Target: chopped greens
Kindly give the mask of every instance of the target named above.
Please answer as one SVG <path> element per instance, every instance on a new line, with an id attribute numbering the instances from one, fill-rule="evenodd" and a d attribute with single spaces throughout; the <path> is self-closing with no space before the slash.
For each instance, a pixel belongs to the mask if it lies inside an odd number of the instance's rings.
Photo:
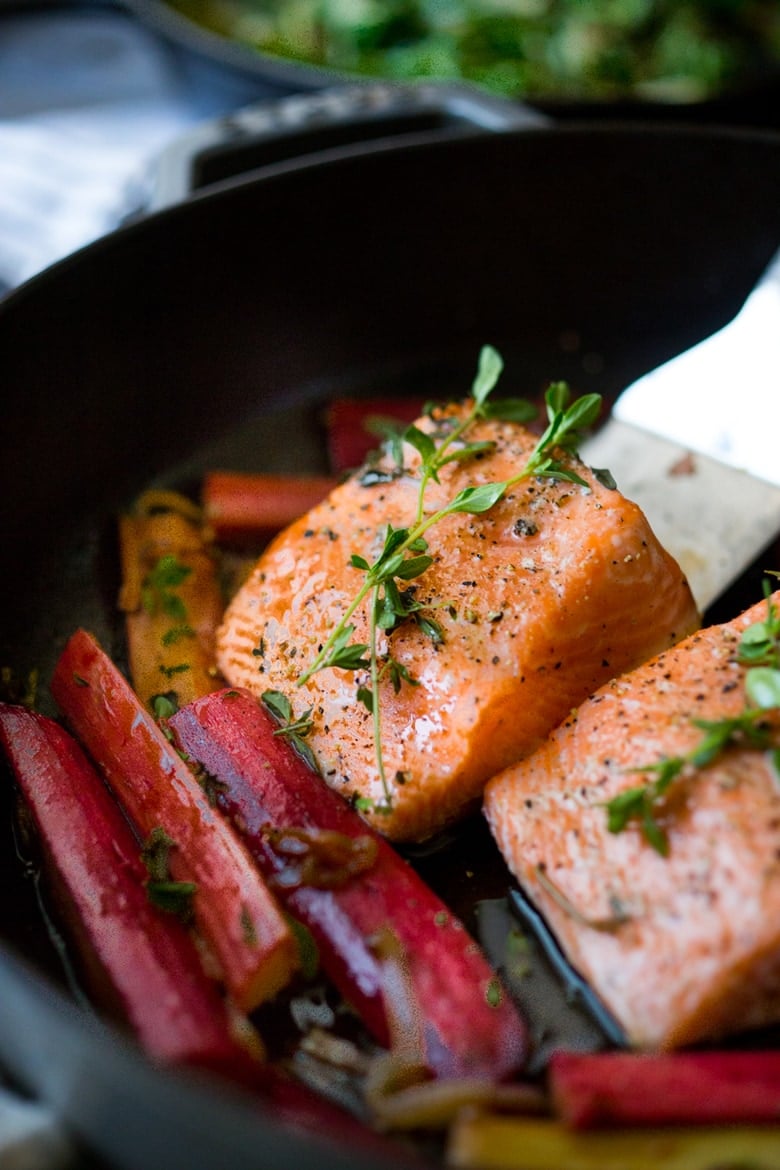
<path id="1" fill-rule="evenodd" d="M 179 623 L 185 623 L 187 616 L 185 604 L 176 590 L 190 575 L 193 569 L 183 564 L 174 555 L 163 555 L 156 563 L 144 579 L 141 594 L 143 608 L 151 615 L 161 612 Z"/>
<path id="2" fill-rule="evenodd" d="M 673 102 L 698 101 L 760 74 L 780 58 L 780 10 L 765 0 L 519 0 L 447 0 L 387 0 L 383 3 L 351 0 L 170 0 L 173 6 L 195 22 L 268 54 L 335 70 L 404 81 L 422 78 L 466 79 L 492 91 L 515 97 L 602 100 L 630 97 Z"/>
<path id="3" fill-rule="evenodd" d="M 151 832 L 142 847 L 141 857 L 149 875 L 146 883 L 147 895 L 151 903 L 160 909 L 177 917 L 186 922 L 190 921 L 192 914 L 192 901 L 197 889 L 196 882 L 176 881 L 171 878 L 169 866 L 170 854 L 177 845 L 161 826 L 156 826 Z"/>
<path id="4" fill-rule="evenodd" d="M 315 771 L 320 771 L 315 755 L 305 740 L 311 729 L 311 707 L 301 715 L 295 718 L 289 699 L 282 692 L 267 690 L 262 693 L 262 701 L 280 725 L 274 733 L 287 739 L 308 765 Z"/>

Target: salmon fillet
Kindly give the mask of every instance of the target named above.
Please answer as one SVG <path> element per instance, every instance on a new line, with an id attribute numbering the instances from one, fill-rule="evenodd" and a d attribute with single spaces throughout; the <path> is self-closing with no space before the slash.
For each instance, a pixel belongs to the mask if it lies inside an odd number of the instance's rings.
<path id="1" fill-rule="evenodd" d="M 764 601 L 729 623 L 703 630 L 629 674 L 609 682 L 581 705 L 531 757 L 505 770 L 486 786 L 484 808 L 495 839 L 521 886 L 542 911 L 568 957 L 619 1021 L 633 1044 L 647 1049 L 670 1048 L 780 1020 L 780 779 L 768 751 L 732 743 L 707 767 L 685 770 L 667 790 L 660 821 L 667 834 L 668 856 L 651 847 L 632 821 L 619 833 L 608 832 L 605 802 L 644 780 L 634 769 L 689 753 L 700 743 L 704 732 L 691 721 L 731 719 L 749 707 L 744 684 L 746 668 L 736 660 L 740 635 L 751 624 L 767 617 Z"/>
<path id="2" fill-rule="evenodd" d="M 441 629 L 442 640 L 435 643 L 413 618 L 379 641 L 419 684 L 403 683 L 396 694 L 389 678 L 382 680 L 380 707 L 385 767 L 393 786 L 391 811 L 379 810 L 383 796 L 375 760 L 371 715 L 356 699 L 356 683 L 367 679 L 341 669 L 319 670 L 303 687 L 296 684 L 363 581 L 362 573 L 349 565 L 353 553 L 373 561 L 381 551 L 387 525 L 409 527 L 417 509 L 420 457 L 405 444 L 403 473 L 387 453 L 368 475 L 357 472 L 271 543 L 230 605 L 217 638 L 219 667 L 227 681 L 259 693 L 268 688 L 286 693 L 297 715 L 311 706 L 313 726 L 308 740 L 326 780 L 346 797 L 360 797 L 367 819 L 393 840 L 421 840 L 457 818 L 477 802 L 488 777 L 532 750 L 572 707 L 604 681 L 677 641 L 698 625 L 698 613 L 680 567 L 659 545 L 640 509 L 577 464 L 589 487 L 537 478 L 521 482 L 484 515 L 450 514 L 426 533 L 433 565 L 409 587 Z M 442 507 L 466 486 L 506 480 L 524 466 L 536 440 L 522 425 L 485 420 L 469 430 L 469 441 L 490 441 L 494 447 L 482 456 L 446 464 L 426 493 L 426 512 Z M 355 641 L 368 642 L 367 607 L 354 614 Z M 430 433 L 435 423 L 421 418 L 417 425 Z"/>

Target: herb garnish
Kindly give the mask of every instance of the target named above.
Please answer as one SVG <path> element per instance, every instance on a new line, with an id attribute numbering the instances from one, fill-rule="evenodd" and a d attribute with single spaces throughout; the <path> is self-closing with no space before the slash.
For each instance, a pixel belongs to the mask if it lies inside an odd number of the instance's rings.
<path id="1" fill-rule="evenodd" d="M 167 647 L 177 644 L 180 640 L 194 638 L 197 632 L 190 626 L 185 624 L 183 625 L 173 626 L 166 631 L 162 636 L 161 640 L 163 645 Z"/>
<path id="2" fill-rule="evenodd" d="M 167 554 L 160 558 L 144 579 L 141 592 L 142 606 L 149 615 L 161 612 L 181 623 L 185 623 L 187 617 L 186 608 L 182 599 L 175 591 L 192 572 L 192 568 L 182 563 L 173 555 Z"/>
<path id="3" fill-rule="evenodd" d="M 260 695 L 263 702 L 280 724 L 273 734 L 285 737 L 309 766 L 315 771 L 319 771 L 318 764 L 313 752 L 305 740 L 312 728 L 311 707 L 298 717 L 295 717 L 289 699 L 281 691 L 267 690 Z"/>
<path id="4" fill-rule="evenodd" d="M 780 748 L 777 744 L 777 732 L 766 719 L 767 711 L 780 708 L 780 617 L 772 601 L 770 584 L 764 581 L 764 594 L 767 604 L 767 618 L 750 626 L 741 634 L 736 661 L 749 667 L 745 675 L 745 692 L 750 704 L 738 715 L 714 721 L 696 719 L 691 722 L 704 733 L 699 742 L 690 752 L 636 768 L 631 771 L 650 774 L 653 778 L 638 786 L 626 790 L 606 803 L 608 830 L 618 834 L 632 822 L 638 823 L 642 836 L 663 857 L 669 853 L 668 837 L 657 819 L 657 812 L 671 784 L 684 772 L 708 766 L 730 745 L 745 744 L 758 750 L 773 750 L 775 768 L 780 774 Z"/>
<path id="5" fill-rule="evenodd" d="M 164 675 L 166 679 L 170 680 L 178 674 L 184 673 L 190 670 L 190 663 L 179 663 L 170 666 L 162 664 L 159 667 L 160 672 Z"/>
<path id="6" fill-rule="evenodd" d="M 177 692 L 173 691 L 161 692 L 151 696 L 149 703 L 156 720 L 160 721 L 169 719 L 176 714 L 179 708 Z"/>
<path id="7" fill-rule="evenodd" d="M 404 620 L 426 608 L 404 584 L 421 577 L 433 562 L 425 535 L 447 515 L 487 513 L 509 489 L 521 481 L 534 476 L 565 480 L 589 487 L 565 459 L 575 454 L 583 430 L 594 423 L 601 409 L 601 397 L 592 393 L 570 402 L 569 387 L 561 381 L 550 385 L 545 396 L 548 424 L 521 470 L 508 480 L 463 488 L 451 501 L 431 514 L 425 514 L 426 490 L 431 481 L 440 483 L 439 473 L 445 465 L 478 457 L 494 447 L 490 441 L 467 441 L 467 431 L 480 419 L 527 421 L 537 412 L 531 404 L 519 398 L 487 402 L 503 370 L 503 361 L 494 347 L 484 346 L 480 354 L 477 372 L 471 390 L 472 405 L 463 418 L 443 434 L 430 434 L 412 424 L 403 432 L 403 440 L 417 450 L 421 461 L 416 513 L 411 526 L 397 529 L 387 526 L 382 551 L 373 563 L 354 553 L 348 563 L 364 574 L 364 581 L 311 664 L 299 677 L 298 684 L 304 684 L 316 671 L 332 667 L 368 673 L 368 681 L 357 686 L 357 698 L 371 714 L 376 764 L 383 791 L 383 801 L 373 807 L 377 813 L 392 810 L 392 790 L 383 761 L 379 691 L 382 680 L 389 677 L 396 694 L 403 684 L 417 685 L 407 669 L 388 652 L 380 662 L 378 643 L 380 630 L 388 637 Z M 356 627 L 350 622 L 353 615 L 367 598 L 369 603 L 369 642 L 351 642 Z M 442 639 L 441 626 L 427 618 L 420 626 L 434 641 Z M 402 455 L 401 444 L 395 438 L 391 445 L 397 459 Z"/>
<path id="8" fill-rule="evenodd" d="M 192 901 L 197 888 L 197 883 L 171 880 L 169 866 L 170 854 L 176 843 L 161 826 L 155 826 L 142 846 L 141 858 L 149 875 L 146 883 L 147 895 L 151 903 L 163 911 L 173 914 L 185 922 L 191 921 L 192 913 Z"/>
<path id="9" fill-rule="evenodd" d="M 196 630 L 189 624 L 186 604 L 178 589 L 193 572 L 192 567 L 182 563 L 174 554 L 167 554 L 160 557 L 146 575 L 141 586 L 141 603 L 144 610 L 152 619 L 159 613 L 170 619 L 171 625 L 161 634 L 160 643 L 165 650 L 197 637 Z M 165 680 L 171 682 L 176 676 L 191 671 L 191 665 L 188 661 L 170 662 L 163 661 L 158 664 L 158 670 Z M 164 706 L 158 712 L 156 702 L 157 696 L 153 696 L 150 704 L 158 721 L 166 717 Z M 178 702 L 176 692 L 167 692 L 174 702 Z"/>

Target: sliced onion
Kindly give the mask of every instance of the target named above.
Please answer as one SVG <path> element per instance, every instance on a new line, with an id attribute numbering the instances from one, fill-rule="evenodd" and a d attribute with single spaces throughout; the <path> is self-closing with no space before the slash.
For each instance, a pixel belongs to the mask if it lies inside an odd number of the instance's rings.
<path id="1" fill-rule="evenodd" d="M 390 1050 L 379 1055 L 372 1060 L 364 1081 L 365 1100 L 375 1127 L 388 1130 L 445 1129 L 462 1110 L 470 1107 L 510 1109 L 517 1112 L 540 1112 L 546 1108 L 546 1097 L 537 1086 L 521 1084 L 500 1085 L 476 1078 L 433 1080 L 427 1065 L 424 1043 L 423 1021 L 413 994 L 405 951 L 392 931 L 386 929 L 371 943 L 382 964 L 384 999 L 391 1041 Z"/>
<path id="2" fill-rule="evenodd" d="M 474 1108 L 538 1114 L 547 1111 L 546 1097 L 538 1086 L 522 1083 L 502 1085 L 471 1078 L 444 1080 L 421 1079 L 420 1066 L 404 1065 L 396 1061 L 391 1053 L 374 1061 L 365 1081 L 365 1097 L 375 1125 L 386 1130 L 444 1129 L 465 1109 Z"/>
<path id="3" fill-rule="evenodd" d="M 299 1049 L 327 1064 L 361 1075 L 367 1072 L 371 1058 L 348 1039 L 335 1035 L 315 1026 L 302 1039 L 299 1045 Z"/>

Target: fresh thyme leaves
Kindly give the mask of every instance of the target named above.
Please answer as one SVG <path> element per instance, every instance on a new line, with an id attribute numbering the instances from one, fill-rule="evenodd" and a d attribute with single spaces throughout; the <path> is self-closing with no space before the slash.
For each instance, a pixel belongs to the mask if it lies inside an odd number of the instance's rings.
<path id="1" fill-rule="evenodd" d="M 736 659 L 748 668 L 745 675 L 745 692 L 750 705 L 737 715 L 714 721 L 693 719 L 693 725 L 704 733 L 691 752 L 684 755 L 663 758 L 657 762 L 633 770 L 650 775 L 652 779 L 622 792 L 606 803 L 608 830 L 619 834 L 632 822 L 637 822 L 644 839 L 664 857 L 670 852 L 668 838 L 658 819 L 658 811 L 671 784 L 684 772 L 706 767 L 721 755 L 729 746 L 742 743 L 759 750 L 774 750 L 775 767 L 780 773 L 780 748 L 777 744 L 777 732 L 767 720 L 766 711 L 780 708 L 780 619 L 771 597 L 769 584 L 764 582 L 764 593 L 767 605 L 767 618 L 750 626 L 742 633 Z"/>
<path id="2" fill-rule="evenodd" d="M 717 721 L 693 720 L 694 726 L 705 732 L 696 747 L 686 755 L 664 758 L 656 763 L 639 767 L 635 771 L 654 775 L 653 779 L 641 785 L 624 791 L 607 803 L 608 828 L 611 833 L 619 833 L 632 821 L 638 822 L 642 834 L 647 842 L 663 856 L 667 856 L 669 852 L 668 838 L 657 817 L 658 808 L 671 784 L 685 771 L 705 767 L 718 757 L 729 745 L 744 742 L 757 749 L 769 749 L 773 744 L 773 733 L 767 722 L 764 708 L 750 708 L 738 716 Z"/>
<path id="3" fill-rule="evenodd" d="M 214 808 L 218 807 L 220 796 L 229 791 L 229 785 L 215 776 L 204 768 L 195 766 L 193 760 L 187 760 L 192 768 L 196 779 L 204 793 L 210 807 Z"/>
<path id="4" fill-rule="evenodd" d="M 584 395 L 570 404 L 570 393 L 567 383 L 558 382 L 551 385 L 546 392 L 545 399 L 548 417 L 548 426 L 539 440 L 527 466 L 527 474 L 566 480 L 587 487 L 586 481 L 561 460 L 559 452 L 575 455 L 584 432 L 595 423 L 600 412 L 602 400 L 600 395 L 592 394 Z"/>
<path id="5" fill-rule="evenodd" d="M 310 767 L 315 771 L 320 771 L 315 756 L 305 739 L 312 727 L 311 714 L 312 708 L 308 708 L 302 715 L 296 718 L 293 713 L 292 707 L 287 696 L 278 691 L 266 690 L 261 695 L 261 699 L 280 725 L 273 734 L 285 737 Z"/>
<path id="6" fill-rule="evenodd" d="M 528 400 L 520 398 L 501 398 L 493 402 L 485 401 L 482 406 L 481 417 L 488 419 L 505 422 L 526 423 L 534 420 L 538 413 L 537 408 Z"/>
<path id="7" fill-rule="evenodd" d="M 426 493 L 431 480 L 439 485 L 441 469 L 449 464 L 479 458 L 494 447 L 492 441 L 468 441 L 468 432 L 477 421 L 489 418 L 527 421 L 536 413 L 532 405 L 519 399 L 488 402 L 503 370 L 503 359 L 492 346 L 483 346 L 471 390 L 471 404 L 459 420 L 430 433 L 411 423 L 403 433 L 403 441 L 415 449 L 420 458 L 419 483 L 414 519 L 408 528 L 387 527 L 381 552 L 372 564 L 360 554 L 352 554 L 349 564 L 364 575 L 362 583 L 318 653 L 297 681 L 301 686 L 321 669 L 338 668 L 368 674 L 357 682 L 356 695 L 372 716 L 374 749 L 378 776 L 382 786 L 383 800 L 373 806 L 376 812 L 390 812 L 394 795 L 384 767 L 379 691 L 382 680 L 388 677 L 397 693 L 402 684 L 418 685 L 409 671 L 388 652 L 381 663 L 378 647 L 380 631 L 388 637 L 406 618 L 413 616 L 422 630 L 437 644 L 443 640 L 442 626 L 420 614 L 426 607 L 416 600 L 413 589 L 399 587 L 422 576 L 433 563 L 425 534 L 446 517 L 457 514 L 479 515 L 489 511 L 513 485 L 533 476 L 567 480 L 589 487 L 569 464 L 584 430 L 595 422 L 601 406 L 601 397 L 591 394 L 571 402 L 567 384 L 558 381 L 550 386 L 545 396 L 548 424 L 523 467 L 507 481 L 466 486 L 436 512 L 426 513 Z M 351 642 L 356 628 L 351 619 L 361 605 L 368 600 L 369 632 L 368 643 Z M 391 454 L 400 465 L 403 459 L 403 444 L 395 436 L 392 440 Z"/>
<path id="8" fill-rule="evenodd" d="M 163 645 L 167 647 L 177 644 L 179 641 L 192 638 L 196 636 L 195 630 L 190 626 L 185 624 L 171 627 L 163 634 L 161 640 Z"/>
<path id="9" fill-rule="evenodd" d="M 166 653 L 186 642 L 191 642 L 197 638 L 196 630 L 189 624 L 186 602 L 178 589 L 191 576 L 193 568 L 181 562 L 174 554 L 166 554 L 158 558 L 143 580 L 141 588 L 141 605 L 151 620 L 161 615 L 171 623 L 159 636 L 163 661 L 158 663 L 158 671 L 168 683 L 192 670 L 192 664 L 184 659 L 180 661 L 171 661 L 172 654 Z M 151 696 L 150 705 L 158 721 L 167 717 L 163 711 L 158 713 L 155 707 L 156 696 Z"/>
<path id="10" fill-rule="evenodd" d="M 392 452 L 395 461 L 399 468 L 402 463 L 402 447 L 405 427 L 403 422 L 396 419 L 377 415 L 373 415 L 365 420 L 364 425 L 366 431 L 387 445 Z"/>
<path id="11" fill-rule="evenodd" d="M 751 668 L 746 677 L 746 690 L 748 697 L 754 706 L 763 710 L 774 708 L 780 708 L 780 671 L 776 668 L 763 666 Z"/>
<path id="12" fill-rule="evenodd" d="M 144 579 L 141 596 L 143 608 L 151 615 L 161 612 L 178 622 L 185 623 L 187 617 L 186 608 L 180 595 L 175 591 L 193 571 L 190 567 L 183 564 L 173 555 L 163 555 L 156 563 Z"/>
<path id="13" fill-rule="evenodd" d="M 167 880 L 169 876 L 169 858 L 171 849 L 175 846 L 175 842 L 165 831 L 161 826 L 155 826 L 143 844 L 141 856 L 150 878 L 155 881 Z"/>
<path id="14" fill-rule="evenodd" d="M 170 880 L 164 881 L 151 881 L 147 881 L 147 894 L 150 900 L 157 908 L 175 916 L 186 923 L 192 919 L 192 900 L 197 888 L 195 883 Z"/>
<path id="15" fill-rule="evenodd" d="M 185 922 L 190 920 L 192 913 L 192 900 L 197 888 L 196 883 L 171 880 L 169 866 L 170 853 L 176 844 L 161 826 L 157 826 L 151 831 L 142 848 L 141 857 L 149 875 L 146 885 L 147 893 L 150 902 L 165 912 L 174 914 Z"/>
<path id="16" fill-rule="evenodd" d="M 442 627 L 435 619 L 418 612 L 414 614 L 415 620 L 422 631 L 435 645 L 441 645 L 444 641 L 444 635 Z"/>
<path id="17" fill-rule="evenodd" d="M 169 680 L 179 674 L 184 673 L 190 670 L 190 665 L 187 663 L 179 663 L 172 665 L 167 665 L 161 664 L 159 667 L 160 672 Z"/>
<path id="18" fill-rule="evenodd" d="M 157 693 L 150 698 L 150 706 L 155 717 L 158 721 L 170 719 L 179 710 L 178 697 L 175 691 Z"/>
<path id="19" fill-rule="evenodd" d="M 780 617 L 772 601 L 770 583 L 765 580 L 763 586 L 764 595 L 767 605 L 767 617 L 762 621 L 754 623 L 745 630 L 740 641 L 739 660 L 754 667 L 766 667 L 780 672 Z"/>

